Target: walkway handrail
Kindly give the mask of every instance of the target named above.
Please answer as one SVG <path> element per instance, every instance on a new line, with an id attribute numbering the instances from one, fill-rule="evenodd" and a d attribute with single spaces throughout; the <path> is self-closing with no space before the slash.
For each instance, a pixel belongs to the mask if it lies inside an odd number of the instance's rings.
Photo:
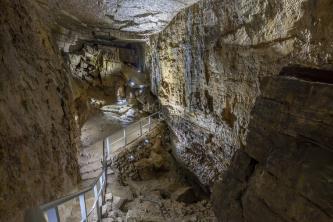
<path id="1" fill-rule="evenodd" d="M 77 197 L 90 191 L 99 180 L 100 176 L 102 176 L 103 170 L 94 181 L 92 184 L 80 191 L 73 193 L 51 202 L 45 204 L 40 206 L 40 209 L 43 211 L 45 211 L 49 209 L 59 205 Z"/>
<path id="2" fill-rule="evenodd" d="M 66 196 L 56 200 L 40 206 L 40 208 L 42 211 L 47 213 L 47 217 L 49 222 L 60 222 L 60 218 L 59 213 L 58 206 L 66 202 L 74 199 L 79 198 L 80 203 L 81 213 L 82 222 L 88 221 L 88 217 L 90 216 L 94 209 L 97 209 L 98 221 L 100 220 L 101 216 L 100 201 L 103 201 L 104 189 L 106 185 L 106 162 L 103 162 L 103 170 L 90 186 L 87 187 L 80 191 Z M 95 198 L 94 203 L 88 214 L 86 207 L 85 194 L 90 191 L 94 192 Z"/>
<path id="3" fill-rule="evenodd" d="M 158 116 L 159 120 L 161 117 L 161 112 L 156 112 L 146 117 L 144 117 L 128 126 L 127 126 L 122 129 L 123 131 L 123 136 L 119 138 L 118 138 L 114 141 L 109 142 L 111 140 L 110 136 L 105 138 L 106 146 L 107 150 L 105 151 L 107 152 L 106 155 L 107 157 L 110 156 L 111 152 L 110 147 L 111 146 L 116 143 L 120 141 L 124 140 L 124 144 L 123 145 L 125 146 L 131 143 L 131 142 L 128 141 L 128 137 L 129 127 L 136 124 L 139 124 L 140 128 L 140 134 L 138 135 L 142 136 L 143 134 L 143 129 L 148 126 L 149 131 L 150 131 L 152 123 L 151 119 L 155 116 Z M 148 119 L 148 123 L 147 124 L 143 124 L 143 120 L 146 120 L 144 119 Z M 133 133 L 132 131 L 131 135 Z"/>
<path id="4" fill-rule="evenodd" d="M 110 148 L 115 142 L 119 142 L 119 140 L 109 144 L 109 136 L 103 139 L 103 152 L 102 171 L 94 181 L 91 185 L 77 192 L 68 195 L 40 206 L 39 207 L 42 211 L 47 213 L 48 222 L 60 222 L 60 219 L 58 207 L 62 204 L 69 201 L 74 199 L 79 198 L 80 203 L 81 215 L 82 222 L 88 221 L 88 218 L 95 209 L 97 210 L 97 214 L 98 220 L 96 221 L 101 221 L 101 205 L 103 204 L 106 191 L 107 160 L 110 155 Z M 132 125 L 138 123 L 140 124 L 140 136 L 142 136 L 144 127 L 149 126 L 149 132 L 151 128 L 151 118 L 157 114 L 160 119 L 160 112 L 157 112 L 143 118 L 136 122 L 131 124 Z M 90 191 L 94 192 L 95 198 L 94 203 L 89 212 L 87 212 L 86 205 L 85 194 L 89 192 Z M 126 130 L 127 130 L 129 126 L 123 128 L 124 136 L 120 138 L 124 140 L 124 146 L 128 145 Z M 148 118 L 148 124 L 142 126 L 142 121 Z"/>

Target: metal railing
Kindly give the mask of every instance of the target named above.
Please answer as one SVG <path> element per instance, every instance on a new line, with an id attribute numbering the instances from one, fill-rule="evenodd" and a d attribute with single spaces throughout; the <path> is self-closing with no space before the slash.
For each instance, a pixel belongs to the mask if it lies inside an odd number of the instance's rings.
<path id="1" fill-rule="evenodd" d="M 129 144 L 135 140 L 137 138 L 142 136 L 145 132 L 149 132 L 152 129 L 153 125 L 153 120 L 156 119 L 161 119 L 161 115 L 160 111 L 155 113 L 150 115 L 146 117 L 142 118 L 138 121 L 130 125 L 123 128 L 121 136 L 117 138 L 112 138 L 112 136 L 105 138 L 106 146 L 106 151 L 105 156 L 109 157 L 112 151 L 111 149 L 112 147 L 116 148 L 120 148 Z"/>
<path id="2" fill-rule="evenodd" d="M 86 188 L 78 192 L 69 195 L 59 199 L 43 205 L 39 207 L 46 215 L 49 222 L 59 222 L 60 220 L 59 211 L 58 207 L 63 204 L 69 201 L 74 199 L 79 198 L 81 213 L 81 221 L 88 221 L 89 216 L 92 215 L 93 211 L 96 209 L 97 214 L 99 221 L 101 217 L 101 208 L 100 208 L 103 203 L 103 197 L 105 193 L 104 189 L 106 185 L 106 163 L 104 163 L 102 171 L 92 184 Z M 86 206 L 86 194 L 90 192 L 94 193 L 94 202 L 91 208 L 88 213 Z"/>
<path id="3" fill-rule="evenodd" d="M 56 200 L 40 206 L 41 211 L 47 215 L 48 222 L 60 222 L 59 206 L 71 200 L 78 199 L 80 204 L 81 216 L 81 222 L 86 222 L 96 209 L 97 217 L 97 221 L 101 221 L 102 208 L 102 204 L 104 204 L 105 195 L 106 191 L 107 171 L 107 161 L 111 154 L 111 150 L 112 146 L 122 141 L 123 139 L 123 143 L 117 145 L 121 147 L 126 146 L 145 133 L 150 131 L 153 125 L 152 120 L 156 117 L 160 120 L 160 111 L 153 114 L 141 119 L 138 121 L 124 128 L 123 129 L 123 136 L 120 138 L 112 142 L 111 140 L 111 136 L 107 137 L 103 140 L 103 152 L 102 171 L 90 186 L 81 190 L 82 191 L 77 192 Z M 94 201 L 92 206 L 89 211 L 87 211 L 86 196 L 89 192 L 92 192 L 94 196 Z M 130 127 L 136 124 L 140 127 L 135 127 L 131 131 Z"/>

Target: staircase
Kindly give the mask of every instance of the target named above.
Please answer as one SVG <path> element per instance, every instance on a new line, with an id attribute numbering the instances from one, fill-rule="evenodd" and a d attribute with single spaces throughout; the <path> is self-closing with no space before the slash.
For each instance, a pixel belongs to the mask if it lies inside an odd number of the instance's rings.
<path id="1" fill-rule="evenodd" d="M 89 221 L 101 221 L 101 206 L 105 203 L 105 199 L 107 180 L 107 164 L 114 152 L 131 143 L 142 136 L 156 126 L 156 125 L 160 120 L 160 112 L 157 112 L 136 122 L 109 136 L 103 140 L 103 150 L 101 171 L 90 185 L 79 191 L 48 203 L 44 204 L 39 207 L 44 214 L 48 222 L 54 222 L 67 221 L 66 209 L 71 208 L 71 219 L 69 221 L 75 220 L 84 222 Z"/>

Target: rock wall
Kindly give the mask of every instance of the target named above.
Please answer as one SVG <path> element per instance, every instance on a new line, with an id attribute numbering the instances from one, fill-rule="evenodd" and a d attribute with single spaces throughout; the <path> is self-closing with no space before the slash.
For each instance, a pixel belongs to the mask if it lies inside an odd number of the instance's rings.
<path id="1" fill-rule="evenodd" d="M 102 85 L 103 81 L 107 79 L 107 77 L 120 71 L 123 65 L 120 59 L 119 52 L 119 48 L 111 47 L 105 47 L 97 46 L 93 47 L 87 44 L 83 47 L 81 51 L 74 53 L 69 53 L 69 62 L 72 73 L 74 78 L 78 78 L 82 79 L 86 81 L 93 86 L 98 85 Z"/>
<path id="2" fill-rule="evenodd" d="M 286 221 L 303 222 L 321 221 L 326 222 L 333 220 L 333 207 L 332 203 L 333 197 L 332 187 L 333 171 L 333 154 L 332 150 L 333 138 L 333 119 L 332 113 L 333 84 L 311 82 L 293 78 L 280 76 L 273 78 L 266 78 L 262 84 L 262 95 L 258 98 L 252 113 L 246 147 L 238 151 L 233 160 L 230 169 L 225 175 L 222 182 L 215 184 L 213 196 L 215 212 L 221 221 L 274 222 Z M 333 71 L 328 75 L 332 76 Z"/>
<path id="3" fill-rule="evenodd" d="M 90 117 L 97 112 L 103 106 L 115 103 L 124 99 L 131 100 L 134 96 L 135 92 L 139 90 L 138 86 L 142 84 L 145 88 L 149 79 L 147 73 L 142 72 L 144 64 L 141 60 L 145 57 L 139 55 L 143 52 L 141 45 L 137 43 L 127 43 L 127 42 L 110 45 L 100 45 L 94 42 L 82 42 L 79 50 L 63 53 L 70 68 L 73 80 L 73 90 L 79 125 L 82 125 Z M 137 85 L 131 88 L 127 82 L 132 81 Z M 142 89 L 140 94 L 147 90 Z"/>
<path id="4" fill-rule="evenodd" d="M 39 9 L 34 1 L 0 0 L 1 11 L 0 18 L 0 148 L 0 221 L 23 221 L 24 210 L 52 200 L 73 188 L 78 180 L 78 168 L 76 156 L 77 152 L 76 142 L 77 136 L 77 127 L 74 119 L 71 87 L 69 77 L 69 70 L 65 65 L 57 47 L 50 34 L 47 12 Z"/>
<path id="5" fill-rule="evenodd" d="M 125 86 L 126 81 L 121 72 L 120 72 L 123 66 L 123 62 L 120 60 L 119 49 L 117 48 L 98 46 L 97 45 L 93 46 L 89 44 L 84 44 L 81 50 L 65 54 L 71 72 L 74 84 L 74 96 L 78 119 L 79 124 L 82 126 L 86 120 L 98 111 L 98 109 L 104 105 L 115 102 L 117 98 L 117 89 Z"/>
<path id="6" fill-rule="evenodd" d="M 159 98 L 170 124 L 177 135 L 179 140 L 175 153 L 179 160 L 197 175 L 202 184 L 209 186 L 215 181 L 222 179 L 223 172 L 228 169 L 231 159 L 239 148 L 246 146 L 246 139 L 251 111 L 257 98 L 260 94 L 261 78 L 277 75 L 283 67 L 298 65 L 309 67 L 319 67 L 323 69 L 332 69 L 333 41 L 329 36 L 333 36 L 333 2 L 329 0 L 314 1 L 310 0 L 295 1 L 265 0 L 203 0 L 179 13 L 164 31 L 151 37 L 147 47 L 146 61 L 151 73 L 152 90 Z"/>

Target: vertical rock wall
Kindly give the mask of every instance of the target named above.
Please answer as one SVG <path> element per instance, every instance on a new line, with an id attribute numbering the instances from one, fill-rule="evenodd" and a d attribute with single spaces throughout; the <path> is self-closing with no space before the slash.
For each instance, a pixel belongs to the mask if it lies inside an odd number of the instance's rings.
<path id="1" fill-rule="evenodd" d="M 215 212 L 221 221 L 274 222 L 290 221 L 299 222 L 327 222 L 333 220 L 333 207 L 332 203 L 333 197 L 332 183 L 333 179 L 333 114 L 333 85 L 321 82 L 312 82 L 294 78 L 280 76 L 265 79 L 262 84 L 262 94 L 257 100 L 253 110 L 247 140 L 247 146 L 237 151 L 229 170 L 224 176 L 223 180 L 214 186 L 213 196 Z M 332 77 L 333 71 L 327 74 Z"/>
<path id="2" fill-rule="evenodd" d="M 277 75 L 283 67 L 297 65 L 327 69 L 333 69 L 333 40 L 329 37 L 333 35 L 333 2 L 329 0 L 314 1 L 310 0 L 295 1 L 291 0 L 282 1 L 278 0 L 269 1 L 265 0 L 203 0 L 179 13 L 164 31 L 150 38 L 146 58 L 147 66 L 151 71 L 152 91 L 159 97 L 161 104 L 164 108 L 170 123 L 180 142 L 175 150 L 176 155 L 200 180 L 202 184 L 209 185 L 222 178 L 223 173 L 228 169 L 232 157 L 239 148 L 246 146 L 246 139 L 251 111 L 257 98 L 260 94 L 260 81 L 264 77 Z"/>
<path id="3" fill-rule="evenodd" d="M 0 179 L 0 221 L 22 221 L 24 210 L 49 201 L 70 190 L 78 179 L 78 167 L 76 157 L 77 152 L 76 143 L 76 125 L 74 121 L 69 73 L 50 34 L 47 12 L 38 9 L 34 1 L 0 0 L 1 11 L 0 16 Z"/>

